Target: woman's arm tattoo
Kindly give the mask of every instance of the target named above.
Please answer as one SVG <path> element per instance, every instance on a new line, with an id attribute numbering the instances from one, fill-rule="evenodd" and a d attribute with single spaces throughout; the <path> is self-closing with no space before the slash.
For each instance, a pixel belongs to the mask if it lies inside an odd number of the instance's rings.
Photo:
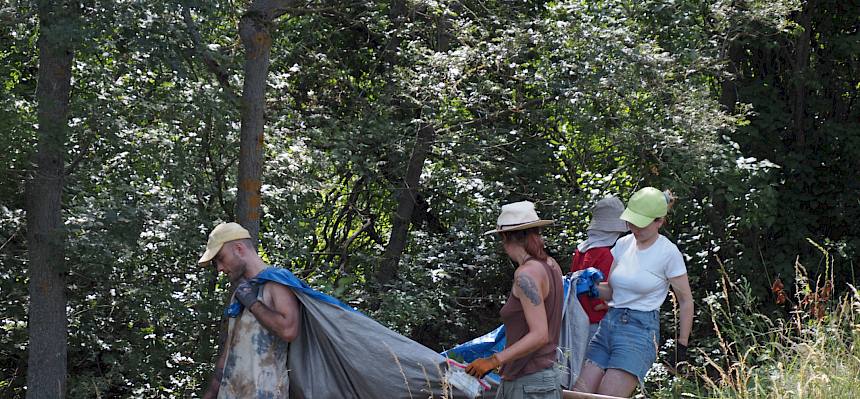
<path id="1" fill-rule="evenodd" d="M 534 305 L 539 305 L 542 301 L 542 300 L 539 294 L 539 291 L 534 281 L 527 275 L 522 275 L 518 276 L 517 281 L 517 285 L 523 293 L 530 301 Z"/>

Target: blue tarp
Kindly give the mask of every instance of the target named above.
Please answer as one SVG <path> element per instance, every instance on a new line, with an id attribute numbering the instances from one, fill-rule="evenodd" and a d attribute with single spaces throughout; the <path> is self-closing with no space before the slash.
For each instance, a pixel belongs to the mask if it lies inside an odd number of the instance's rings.
<path id="1" fill-rule="evenodd" d="M 452 355 L 457 355 L 463 358 L 464 363 L 469 363 L 479 358 L 488 357 L 503 350 L 506 343 L 505 326 L 502 324 L 487 334 L 458 345 L 451 349 L 440 353 L 444 356 L 450 357 Z M 563 298 L 565 298 L 569 289 L 571 280 L 568 278 L 563 278 Z"/>
<path id="2" fill-rule="evenodd" d="M 361 314 L 359 311 L 331 296 L 315 290 L 299 279 L 292 273 L 286 269 L 274 267 L 268 267 L 258 274 L 255 279 L 259 280 L 276 282 L 292 288 L 297 291 L 303 293 L 312 298 Z M 228 317 L 236 317 L 241 313 L 243 306 L 235 299 L 225 310 L 224 314 Z"/>
<path id="3" fill-rule="evenodd" d="M 288 269 L 269 267 L 257 275 L 257 279 L 277 282 L 292 288 L 301 292 L 312 298 L 341 307 L 342 308 L 356 312 L 359 312 L 350 306 L 331 296 L 315 290 L 299 279 L 292 273 Z"/>
<path id="4" fill-rule="evenodd" d="M 564 304 L 562 329 L 559 345 L 560 350 L 559 361 L 565 373 L 563 380 L 563 386 L 569 388 L 578 375 L 584 353 L 587 338 L 588 320 L 575 295 L 568 295 L 570 288 L 580 274 L 573 274 L 563 278 L 563 297 Z M 488 357 L 503 350 L 506 343 L 505 325 L 500 326 L 484 335 L 461 344 L 441 353 L 445 357 L 461 357 L 464 363 L 468 363 L 483 357 Z M 486 377 L 498 383 L 501 378 L 495 373 L 491 373 Z"/>

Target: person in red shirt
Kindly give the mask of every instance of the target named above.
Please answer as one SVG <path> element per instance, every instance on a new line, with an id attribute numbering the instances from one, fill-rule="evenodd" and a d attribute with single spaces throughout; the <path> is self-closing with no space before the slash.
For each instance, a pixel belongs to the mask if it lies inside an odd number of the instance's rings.
<path id="1" fill-rule="evenodd" d="M 602 272 L 604 276 L 608 276 L 613 260 L 611 249 L 619 237 L 628 230 L 625 222 L 619 218 L 625 208 L 621 200 L 613 196 L 608 196 L 597 202 L 591 209 L 592 216 L 587 231 L 587 239 L 579 244 L 574 254 L 570 270 L 574 272 L 591 267 L 596 268 Z M 589 330 L 589 341 L 596 332 L 599 323 L 606 313 L 608 308 L 605 302 L 595 297 L 591 297 L 586 294 L 579 294 L 579 300 L 589 318 L 590 325 Z"/>

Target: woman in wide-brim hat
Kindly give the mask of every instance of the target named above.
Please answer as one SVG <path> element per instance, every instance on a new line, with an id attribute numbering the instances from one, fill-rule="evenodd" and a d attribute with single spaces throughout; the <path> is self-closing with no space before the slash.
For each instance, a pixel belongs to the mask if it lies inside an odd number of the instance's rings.
<path id="1" fill-rule="evenodd" d="M 506 329 L 506 345 L 504 350 L 489 357 L 477 359 L 469 364 L 466 369 L 469 374 L 480 378 L 497 367 L 502 378 L 496 398 L 523 398 L 523 392 L 541 392 L 541 398 L 561 398 L 560 376 L 554 367 L 561 325 L 563 288 L 561 270 L 555 260 L 546 254 L 540 228 L 552 224 L 552 220 L 539 219 L 532 202 L 522 201 L 503 206 L 495 228 L 485 234 L 499 234 L 506 254 L 517 264 L 512 290 L 500 313 Z"/>

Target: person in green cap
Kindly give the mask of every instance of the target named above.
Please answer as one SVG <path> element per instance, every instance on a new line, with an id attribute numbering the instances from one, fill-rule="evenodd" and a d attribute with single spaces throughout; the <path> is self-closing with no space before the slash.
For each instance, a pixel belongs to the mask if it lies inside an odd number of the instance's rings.
<path id="1" fill-rule="evenodd" d="M 611 251 L 614 258 L 607 281 L 599 286 L 600 298 L 608 301 L 609 311 L 600 322 L 597 332 L 589 344 L 581 373 L 574 387 L 576 391 L 629 398 L 637 384 L 643 384 L 644 378 L 657 356 L 659 341 L 659 310 L 671 286 L 678 300 L 680 311 L 680 324 L 675 353 L 669 361 L 673 367 L 686 360 L 686 352 L 693 321 L 693 300 L 683 257 L 677 246 L 659 232 L 674 199 L 670 192 L 664 192 L 652 187 L 647 187 L 635 192 L 620 218 L 626 222 L 632 234 L 619 239 Z"/>

